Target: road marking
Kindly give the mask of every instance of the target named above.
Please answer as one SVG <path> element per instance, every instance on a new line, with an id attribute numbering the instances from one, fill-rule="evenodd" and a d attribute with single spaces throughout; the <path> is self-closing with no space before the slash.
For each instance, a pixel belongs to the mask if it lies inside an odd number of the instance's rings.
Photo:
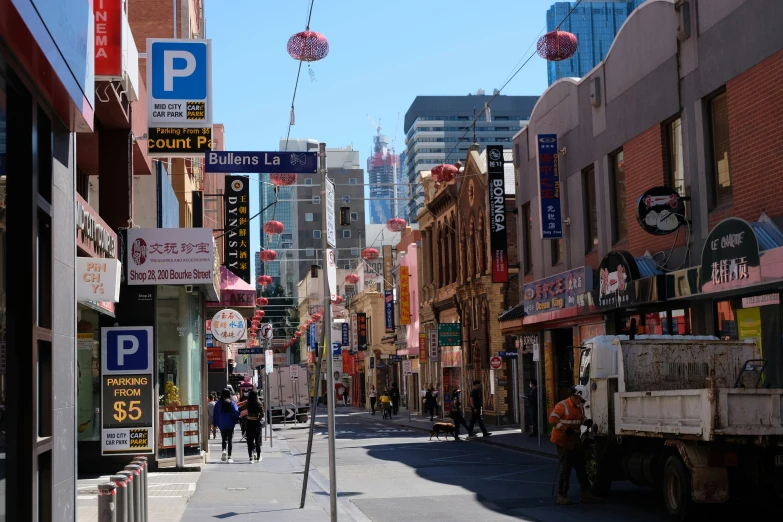
<path id="1" fill-rule="evenodd" d="M 483 455 L 486 453 L 470 453 L 466 454 L 461 454 L 430 459 L 430 461 L 445 461 L 446 459 L 450 459 L 479 455 Z"/>
<path id="2" fill-rule="evenodd" d="M 534 471 L 540 470 L 546 468 L 540 467 L 532 467 L 532 468 L 524 470 L 507 473 L 482 478 L 481 480 L 493 481 L 503 477 L 528 473 Z"/>

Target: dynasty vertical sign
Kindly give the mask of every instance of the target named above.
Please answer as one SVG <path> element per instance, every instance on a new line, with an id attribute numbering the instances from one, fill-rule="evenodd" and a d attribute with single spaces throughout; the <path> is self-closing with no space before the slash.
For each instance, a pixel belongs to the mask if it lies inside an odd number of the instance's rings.
<path id="1" fill-rule="evenodd" d="M 489 145 L 486 152 L 487 158 L 489 193 L 490 225 L 490 242 L 492 265 L 492 283 L 508 283 L 508 267 L 505 202 L 504 163 L 503 146 Z"/>
<path id="2" fill-rule="evenodd" d="M 558 148 L 557 134 L 537 134 L 537 146 L 539 181 L 539 202 L 541 214 L 541 239 L 559 239 L 563 238 L 561 211 Z"/>
<path id="3" fill-rule="evenodd" d="M 224 221 L 226 228 L 224 233 L 226 237 L 224 251 L 224 262 L 226 267 L 246 282 L 251 284 L 249 237 L 249 187 L 247 178 L 236 176 L 225 176 L 225 217 Z"/>
<path id="4" fill-rule="evenodd" d="M 388 245 L 383 245 L 383 266 L 384 288 L 384 305 L 385 327 L 387 333 L 393 332 L 395 328 L 393 289 L 393 257 L 392 246 Z"/>

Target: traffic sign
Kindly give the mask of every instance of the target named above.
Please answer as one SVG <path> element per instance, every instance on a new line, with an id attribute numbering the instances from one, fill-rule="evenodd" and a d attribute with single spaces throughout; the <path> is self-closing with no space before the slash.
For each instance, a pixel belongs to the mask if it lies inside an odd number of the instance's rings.
<path id="1" fill-rule="evenodd" d="M 413 372 L 412 371 L 412 361 L 410 360 L 404 360 L 403 363 L 403 372 L 404 376 L 411 376 Z"/>
<path id="2" fill-rule="evenodd" d="M 153 374 L 153 327 L 108 327 L 101 330 L 102 340 L 101 344 L 102 350 L 102 373 L 106 375 L 113 374 Z"/>
<path id="3" fill-rule="evenodd" d="M 285 418 L 288 419 L 293 419 L 295 414 L 295 410 L 289 409 L 290 408 L 285 408 L 286 416 Z"/>
<path id="4" fill-rule="evenodd" d="M 266 374 L 271 374 L 273 371 L 274 354 L 273 350 L 269 349 L 265 351 L 265 370 Z"/>
<path id="5" fill-rule="evenodd" d="M 495 356 L 493 356 L 490 360 L 490 367 L 495 370 L 500 369 L 502 366 L 502 361 L 501 357 Z"/>
<path id="6" fill-rule="evenodd" d="M 266 340 L 273 340 L 273 325 L 269 323 L 265 323 L 260 325 L 259 331 L 259 337 Z"/>
<path id="7" fill-rule="evenodd" d="M 334 204 L 335 190 L 334 182 L 327 178 L 326 179 L 325 191 L 326 195 L 326 234 L 327 244 L 333 248 L 336 248 L 336 239 L 335 208 Z"/>
<path id="8" fill-rule="evenodd" d="M 516 352 L 506 351 L 502 351 L 497 353 L 498 357 L 514 358 L 518 357 L 518 353 Z"/>
<path id="9" fill-rule="evenodd" d="M 298 380 L 299 372 L 299 366 L 295 365 L 291 365 L 293 366 L 290 366 L 290 378 L 293 382 L 294 381 Z"/>

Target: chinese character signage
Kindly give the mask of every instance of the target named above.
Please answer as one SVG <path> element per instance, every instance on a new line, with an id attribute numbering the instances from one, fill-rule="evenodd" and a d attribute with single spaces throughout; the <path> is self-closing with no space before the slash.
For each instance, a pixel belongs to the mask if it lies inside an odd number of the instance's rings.
<path id="1" fill-rule="evenodd" d="M 349 347 L 350 343 L 349 325 L 346 321 L 346 323 L 342 323 L 341 327 L 342 327 L 341 333 L 342 335 L 342 346 L 347 347 Z"/>
<path id="2" fill-rule="evenodd" d="M 351 349 L 355 352 L 358 348 L 358 319 L 356 313 L 351 313 L 351 326 L 350 330 L 351 340 Z"/>
<path id="3" fill-rule="evenodd" d="M 440 323 L 437 330 L 438 336 L 438 346 L 461 346 L 461 323 Z"/>
<path id="4" fill-rule="evenodd" d="M 420 363 L 425 363 L 427 360 L 427 337 L 425 333 L 419 333 L 419 359 Z"/>
<path id="5" fill-rule="evenodd" d="M 490 242 L 492 266 L 492 283 L 508 283 L 507 235 L 506 228 L 504 167 L 503 147 L 499 145 L 488 145 L 486 149 L 488 173 L 489 195 Z"/>
<path id="6" fill-rule="evenodd" d="M 524 288 L 524 311 L 526 316 L 570 308 L 577 306 L 577 295 L 592 289 L 592 272 L 590 267 L 581 267 L 576 269 L 565 272 L 526 284 Z"/>
<path id="7" fill-rule="evenodd" d="M 225 181 L 224 230 L 224 263 L 227 268 L 246 282 L 251 284 L 249 234 L 250 229 L 249 218 L 249 189 L 248 178 L 236 176 L 226 176 Z"/>
<path id="8" fill-rule="evenodd" d="M 750 225 L 744 220 L 737 218 L 729 218 L 722 221 L 711 231 L 703 248 L 701 267 L 701 284 L 702 292 L 714 292 L 743 287 L 761 282 L 760 258 L 758 241 Z"/>
<path id="9" fill-rule="evenodd" d="M 367 318 L 365 313 L 357 313 L 357 331 L 358 333 L 357 338 L 358 349 L 363 350 L 367 349 Z"/>
<path id="10" fill-rule="evenodd" d="M 637 205 L 637 220 L 642 229 L 649 234 L 658 235 L 667 235 L 673 233 L 682 225 L 686 223 L 684 202 L 678 193 L 669 187 L 662 186 L 649 189 L 639 198 Z"/>
<path id="11" fill-rule="evenodd" d="M 603 259 L 599 267 L 598 307 L 602 309 L 622 307 L 630 304 L 635 301 L 635 291 L 633 281 L 640 279 L 639 271 L 635 259 L 627 251 L 610 251 Z"/>
<path id="12" fill-rule="evenodd" d="M 211 229 L 197 228 L 156 228 L 152 229 L 132 228 L 127 230 L 127 280 L 129 285 L 174 285 L 213 284 L 214 266 L 214 241 Z"/>
<path id="13" fill-rule="evenodd" d="M 385 329 L 387 333 L 394 332 L 395 326 L 393 291 L 391 290 L 384 290 L 384 305 L 385 325 Z"/>
<path id="14" fill-rule="evenodd" d="M 438 362 L 438 330 L 435 328 L 429 328 L 429 360 L 432 362 Z"/>
<path id="15" fill-rule="evenodd" d="M 562 227 L 560 193 L 560 183 L 558 161 L 558 147 L 557 134 L 537 134 L 537 146 L 539 181 L 539 202 L 541 213 L 541 239 L 559 239 L 563 237 Z"/>
<path id="16" fill-rule="evenodd" d="M 410 308 L 411 304 L 410 299 L 410 284 L 409 266 L 400 266 L 400 325 L 407 325 L 411 324 L 411 312 Z"/>
<path id="17" fill-rule="evenodd" d="M 223 309 L 215 314 L 211 321 L 211 332 L 214 339 L 222 343 L 226 344 L 239 342 L 245 334 L 246 322 L 239 312 L 231 309 Z"/>
<path id="18" fill-rule="evenodd" d="M 383 267 L 384 289 L 389 291 L 393 290 L 393 251 L 392 246 L 388 245 L 384 245 L 382 248 L 383 254 Z"/>

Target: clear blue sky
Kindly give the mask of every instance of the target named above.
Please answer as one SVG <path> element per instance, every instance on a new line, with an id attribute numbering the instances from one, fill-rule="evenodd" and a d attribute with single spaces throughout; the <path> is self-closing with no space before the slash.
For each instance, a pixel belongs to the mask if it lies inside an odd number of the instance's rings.
<path id="1" fill-rule="evenodd" d="M 546 26 L 545 13 L 554 0 L 498 0 L 479 2 L 472 0 L 402 0 L 383 2 L 368 0 L 315 0 L 310 30 L 321 32 L 329 39 L 329 56 L 311 65 L 316 81 L 311 80 L 304 65 L 296 98 L 296 124 L 291 131 L 291 138 L 312 138 L 326 142 L 329 147 L 342 147 L 352 143 L 365 165 L 375 131 L 365 114 L 380 120 L 384 132 L 393 140 L 398 113 L 397 152 L 404 150 L 403 122 L 405 113 L 416 95 L 464 95 L 482 88 L 489 93 L 501 86 L 519 61 L 533 51 L 527 49 Z M 298 62 L 287 55 L 286 44 L 290 36 L 304 29 L 310 0 L 205 0 L 207 37 L 213 41 L 213 77 L 214 121 L 225 124 L 227 150 L 277 150 L 279 139 L 285 137 Z M 541 95 L 547 84 L 545 61 L 535 56 L 502 93 L 512 95 Z M 258 212 L 257 191 L 251 191 L 251 212 Z M 252 239 L 260 237 L 257 218 L 251 230 Z M 258 249 L 258 240 L 252 242 L 251 253 Z"/>

